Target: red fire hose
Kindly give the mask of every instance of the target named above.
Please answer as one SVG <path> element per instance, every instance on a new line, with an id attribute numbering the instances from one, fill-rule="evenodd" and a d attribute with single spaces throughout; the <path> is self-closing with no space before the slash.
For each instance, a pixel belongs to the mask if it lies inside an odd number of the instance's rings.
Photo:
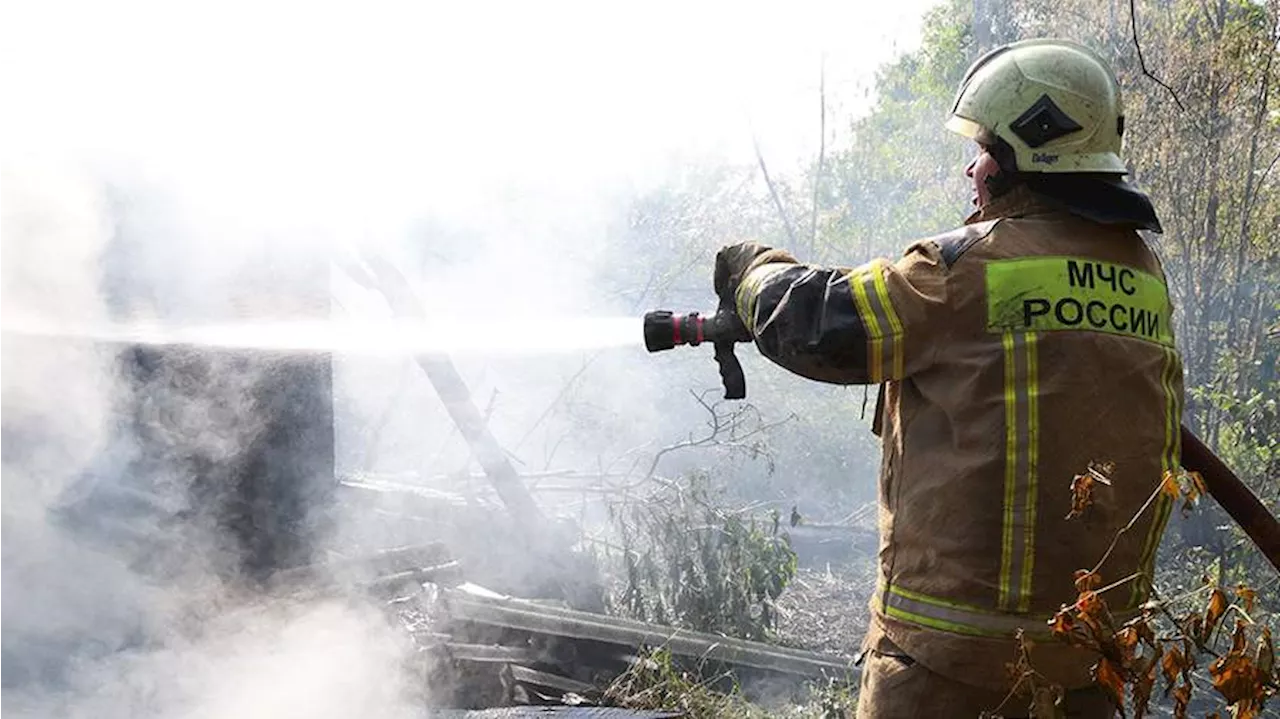
<path id="1" fill-rule="evenodd" d="M 1186 470 L 1198 472 L 1203 479 L 1207 490 L 1259 548 L 1275 568 L 1280 572 L 1280 522 L 1267 509 L 1252 491 L 1209 449 L 1186 426 L 1181 427 L 1182 454 L 1182 465 Z"/>

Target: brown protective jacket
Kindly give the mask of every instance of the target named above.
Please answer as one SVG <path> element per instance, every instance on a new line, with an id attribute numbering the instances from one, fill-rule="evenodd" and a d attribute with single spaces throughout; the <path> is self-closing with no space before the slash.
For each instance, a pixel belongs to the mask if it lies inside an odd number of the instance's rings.
<path id="1" fill-rule="evenodd" d="M 880 259 L 854 269 L 806 266 L 777 251 L 763 256 L 748 270 L 737 292 L 738 310 L 763 355 L 806 378 L 841 384 L 884 383 L 877 420 L 881 437 L 879 585 L 873 598 L 872 640 L 881 631 L 922 665 L 959 681 L 996 689 L 1010 686 L 1005 664 L 1015 659 L 1014 634 L 1021 627 L 1033 641 L 1035 668 L 1068 688 L 1087 685 L 1093 657 L 1049 637 L 1047 621 L 1061 605 L 1076 600 L 1073 572 L 1096 566 L 1105 584 L 1139 573 L 1148 578 L 1172 501 L 1159 488 L 1164 473 L 1177 468 L 1183 393 L 1181 360 L 1174 344 L 1167 287 L 1157 258 L 1136 232 L 1074 216 L 1020 188 L 994 201 L 954 232 L 917 242 L 894 264 Z M 1070 519 L 1073 476 L 1085 473 L 1091 462 L 1113 464 L 1110 486 L 1099 484 L 1082 516 Z M 1104 595 L 1117 615 L 1146 600 L 1143 581 L 1131 580 Z M 1132 527 L 1116 535 L 1137 514 Z"/>

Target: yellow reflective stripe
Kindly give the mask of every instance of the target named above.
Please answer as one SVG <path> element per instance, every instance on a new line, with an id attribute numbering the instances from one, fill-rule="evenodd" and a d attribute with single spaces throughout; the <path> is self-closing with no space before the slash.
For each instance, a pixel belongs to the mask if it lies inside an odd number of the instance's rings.
<path id="1" fill-rule="evenodd" d="M 937 597 L 933 597 L 922 593 L 907 589 L 897 585 L 890 585 L 889 589 L 890 593 L 929 604 L 952 609 L 983 614 L 989 614 L 990 612 L 974 605 L 964 603 Z"/>
<path id="2" fill-rule="evenodd" d="M 1034 465 L 1038 451 L 1038 422 L 1032 419 L 1038 408 L 1034 396 L 1037 392 L 1036 333 L 1006 332 L 1001 335 L 1004 351 L 1006 444 L 1004 500 L 1002 520 L 1002 548 L 998 606 L 1005 611 L 1025 611 L 1030 606 L 1035 537 L 1036 469 Z"/>
<path id="3" fill-rule="evenodd" d="M 921 626 L 965 635 L 1006 638 L 1015 636 L 1019 628 L 1033 638 L 1048 638 L 1052 635 L 1049 623 L 1053 616 L 994 612 L 910 591 L 891 584 L 886 592 L 882 586 L 875 599 L 875 607 L 888 616 Z M 1113 618 L 1120 623 L 1127 622 L 1138 614 L 1136 609 L 1114 612 Z"/>
<path id="4" fill-rule="evenodd" d="M 1048 622 L 1051 617 L 999 613 L 905 589 L 895 585 L 890 585 L 887 592 L 881 591 L 876 594 L 876 606 L 889 616 L 923 626 L 950 632 L 976 636 L 997 637 L 1010 637 L 1015 635 L 1018 629 L 1024 630 L 1029 636 L 1048 637 L 1050 633 Z"/>
<path id="5" fill-rule="evenodd" d="M 890 300 L 883 270 L 884 263 L 880 260 L 873 271 L 876 292 L 887 317 L 890 330 L 890 342 L 892 346 L 892 378 L 899 379 L 905 376 L 903 342 L 904 328 L 896 313 Z"/>
<path id="6" fill-rule="evenodd" d="M 873 346 L 871 350 L 878 353 L 883 379 L 893 379 L 901 376 L 893 374 L 895 367 L 895 352 L 900 340 L 900 333 L 896 333 L 893 328 L 897 318 L 888 302 L 887 288 L 883 288 L 884 282 L 882 269 L 886 264 L 881 260 L 875 260 L 864 266 L 867 268 L 858 281 L 865 291 L 876 322 L 880 331 L 881 341 L 878 347 Z"/>
<path id="7" fill-rule="evenodd" d="M 1035 333 L 1026 333 L 1026 348 L 1027 376 L 1026 385 L 1028 440 L 1026 449 L 1028 462 L 1027 468 L 1024 543 L 1024 562 L 1018 611 L 1028 611 L 1030 606 L 1034 558 L 1038 475 L 1037 474 L 1039 424 L 1038 419 L 1038 364 L 1037 337 Z"/>
<path id="8" fill-rule="evenodd" d="M 1003 509 L 1001 565 L 999 583 L 1000 606 L 1004 606 L 1010 590 L 1010 578 L 1013 553 L 1013 508 L 1016 477 L 1016 456 L 1017 452 L 1016 429 L 1016 392 L 1014 384 L 1014 360 L 1013 333 L 1007 331 L 1002 334 L 1002 342 L 1004 350 L 1004 394 L 1006 415 L 1005 420 L 1006 429 L 1005 444 L 1006 453 L 1005 462 L 1005 479 Z"/>
<path id="9" fill-rule="evenodd" d="M 978 629 L 961 624 L 910 612 L 896 607 L 890 606 L 883 608 L 884 613 L 891 617 L 923 626 L 959 634 L 988 637 L 998 637 L 1003 636 L 1001 633 Z"/>
<path id="10" fill-rule="evenodd" d="M 1180 444 L 1180 425 L 1181 413 L 1173 382 L 1178 363 L 1176 349 L 1165 347 L 1161 375 L 1161 384 L 1165 397 L 1165 436 L 1161 456 L 1161 482 L 1165 473 L 1178 471 L 1178 460 Z M 1154 515 L 1140 555 L 1138 569 L 1144 573 L 1144 578 L 1134 583 L 1130 601 L 1132 607 L 1145 601 L 1154 568 L 1154 563 L 1160 540 L 1175 500 L 1162 491 L 1153 508 Z"/>
<path id="11" fill-rule="evenodd" d="M 849 273 L 849 281 L 859 316 L 864 320 L 870 336 L 870 348 L 868 354 L 868 378 L 873 383 L 880 383 L 884 378 L 882 357 L 883 343 L 883 330 L 869 299 L 865 282 L 865 275 L 874 269 L 874 265 L 857 268 Z"/>
<path id="12" fill-rule="evenodd" d="M 755 332 L 755 315 L 760 289 L 770 276 L 797 265 L 790 263 L 767 263 L 752 270 L 742 279 L 735 293 L 735 308 L 739 317 L 750 332 Z"/>

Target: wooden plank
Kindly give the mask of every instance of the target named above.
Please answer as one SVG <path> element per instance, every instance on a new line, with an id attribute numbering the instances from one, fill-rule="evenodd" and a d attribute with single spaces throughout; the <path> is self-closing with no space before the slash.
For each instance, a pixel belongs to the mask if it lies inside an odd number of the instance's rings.
<path id="1" fill-rule="evenodd" d="M 533 663 L 537 658 L 534 651 L 528 647 L 518 647 L 499 645 L 489 645 L 461 643 L 449 641 L 442 645 L 450 658 L 455 660 L 485 663 Z"/>
<path id="2" fill-rule="evenodd" d="M 432 711 L 432 719 L 545 719 L 549 717 L 553 719 L 675 719 L 685 715 L 677 711 L 659 711 L 606 707 L 570 706 L 516 706 L 476 710 L 437 709 Z"/>
<path id="3" fill-rule="evenodd" d="M 556 674 L 537 670 L 516 664 L 511 664 L 510 669 L 512 678 L 520 683 L 549 688 L 565 692 L 573 692 L 581 695 L 598 694 L 600 690 L 593 685 Z"/>
<path id="4" fill-rule="evenodd" d="M 676 655 L 709 660 L 787 674 L 811 677 L 831 677 L 848 679 L 857 675 L 858 669 L 849 662 L 821 654 L 669 627 L 628 619 L 566 609 L 493 594 L 473 585 L 465 584 L 457 588 L 442 591 L 442 600 L 452 617 L 473 622 L 532 632 L 634 647 L 665 647 Z"/>

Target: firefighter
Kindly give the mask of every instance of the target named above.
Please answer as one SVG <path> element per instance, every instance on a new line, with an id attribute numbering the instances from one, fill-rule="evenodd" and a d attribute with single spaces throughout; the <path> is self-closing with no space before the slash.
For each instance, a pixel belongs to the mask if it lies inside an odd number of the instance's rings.
<path id="1" fill-rule="evenodd" d="M 1177 468 L 1183 392 L 1181 360 L 1174 341 L 1169 294 L 1161 265 L 1138 231 L 1162 231 L 1150 200 L 1122 178 L 1128 171 L 1120 156 L 1124 119 L 1117 80 L 1104 60 L 1084 46 L 1059 40 L 1030 40 L 999 47 L 977 60 L 965 75 L 946 126 L 977 143 L 977 156 L 965 171 L 973 185 L 976 210 L 959 229 L 913 243 L 897 262 L 879 259 L 852 269 L 801 264 L 786 251 L 752 243 L 724 247 L 716 257 L 715 286 L 721 299 L 732 297 L 746 332 L 768 359 L 801 376 L 834 384 L 881 384 L 874 430 L 881 438 L 878 582 L 871 601 L 872 620 L 863 646 L 859 717 L 975 717 L 984 710 L 1025 717 L 1031 698 L 1016 692 L 1006 665 L 1014 661 L 1021 629 L 1041 683 L 1064 687 L 1060 707 L 1068 717 L 1111 716 L 1111 702 L 1089 677 L 1097 656 L 1050 637 L 1047 621 L 1063 604 L 1076 600 L 1073 572 L 1102 561 L 1098 574 L 1106 583 L 1141 574 L 1106 595 L 1119 623 L 1146 600 L 1153 563 L 1171 506 L 1164 495 L 1140 512 L 1166 472 Z M 1070 519 L 1071 481 L 1094 461 L 1112 463 L 1111 486 L 1099 485 L 1083 515 Z"/>

